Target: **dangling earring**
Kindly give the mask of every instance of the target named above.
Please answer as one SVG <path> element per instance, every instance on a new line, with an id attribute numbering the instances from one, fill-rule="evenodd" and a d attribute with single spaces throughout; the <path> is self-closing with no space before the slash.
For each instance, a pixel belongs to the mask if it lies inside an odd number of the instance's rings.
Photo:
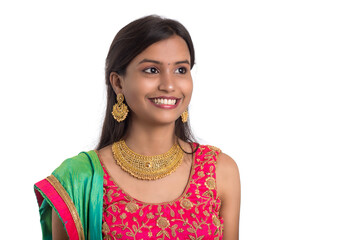
<path id="1" fill-rule="evenodd" d="M 185 123 L 186 123 L 188 119 L 188 115 L 189 115 L 187 110 L 185 110 L 181 115 L 182 122 Z"/>
<path id="2" fill-rule="evenodd" d="M 127 116 L 129 111 L 127 106 L 123 103 L 124 99 L 124 95 L 120 93 L 118 94 L 117 95 L 117 101 L 118 101 L 113 107 L 113 109 L 112 114 L 115 120 L 119 122 L 124 121 Z"/>

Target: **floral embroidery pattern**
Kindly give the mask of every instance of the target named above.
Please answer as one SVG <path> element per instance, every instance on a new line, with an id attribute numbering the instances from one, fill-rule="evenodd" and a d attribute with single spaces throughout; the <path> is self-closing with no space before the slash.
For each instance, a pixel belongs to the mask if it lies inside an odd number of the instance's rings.
<path id="1" fill-rule="evenodd" d="M 135 199 L 123 192 L 113 181 L 104 167 L 104 193 L 103 216 L 103 224 L 102 228 L 103 238 L 107 240 L 114 239 L 189 239 L 193 240 L 210 239 L 222 240 L 223 220 L 219 215 L 221 201 L 217 195 L 215 167 L 217 156 L 221 150 L 214 147 L 201 145 L 195 154 L 195 158 L 191 176 L 190 177 L 187 189 L 177 201 L 171 202 L 164 204 L 146 204 Z"/>

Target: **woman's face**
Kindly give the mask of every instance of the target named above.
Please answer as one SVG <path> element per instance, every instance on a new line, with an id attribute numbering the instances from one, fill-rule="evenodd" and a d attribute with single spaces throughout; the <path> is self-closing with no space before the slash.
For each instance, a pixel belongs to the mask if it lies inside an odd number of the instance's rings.
<path id="1" fill-rule="evenodd" d="M 167 39 L 152 44 L 131 61 L 126 70 L 126 74 L 122 77 L 112 72 L 111 82 L 116 93 L 120 92 L 124 94 L 127 104 L 132 111 L 132 121 L 140 121 L 149 124 L 160 124 L 173 123 L 187 108 L 191 98 L 193 86 L 190 68 L 190 54 L 186 42 L 180 37 L 175 35 Z"/>

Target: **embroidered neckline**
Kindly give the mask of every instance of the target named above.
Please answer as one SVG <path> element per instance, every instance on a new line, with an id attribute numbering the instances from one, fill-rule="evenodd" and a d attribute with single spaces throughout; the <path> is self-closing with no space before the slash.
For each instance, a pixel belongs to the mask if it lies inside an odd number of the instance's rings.
<path id="1" fill-rule="evenodd" d="M 140 204 L 145 205 L 150 205 L 154 206 L 172 204 L 176 202 L 178 202 L 183 198 L 185 197 L 188 191 L 195 172 L 195 161 L 197 156 L 200 149 L 200 146 L 199 146 L 193 156 L 191 164 L 191 168 L 188 180 L 185 188 L 181 195 L 175 199 L 174 200 L 157 203 L 151 203 L 139 200 L 138 199 L 133 197 L 120 187 L 114 180 L 110 174 L 107 168 L 101 159 L 101 158 L 98 153 L 99 152 L 95 150 L 97 157 L 109 178 L 118 189 L 125 195 L 129 198 Z M 196 143 L 193 143 L 192 147 L 196 147 Z"/>

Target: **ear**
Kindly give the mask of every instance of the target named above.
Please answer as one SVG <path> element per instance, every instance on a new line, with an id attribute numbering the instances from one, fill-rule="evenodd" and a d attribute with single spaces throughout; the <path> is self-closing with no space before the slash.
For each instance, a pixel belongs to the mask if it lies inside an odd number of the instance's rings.
<path id="1" fill-rule="evenodd" d="M 124 81 L 123 77 L 119 75 L 119 74 L 115 72 L 111 72 L 109 77 L 110 83 L 113 89 L 116 94 L 121 93 L 123 93 L 123 87 Z"/>

